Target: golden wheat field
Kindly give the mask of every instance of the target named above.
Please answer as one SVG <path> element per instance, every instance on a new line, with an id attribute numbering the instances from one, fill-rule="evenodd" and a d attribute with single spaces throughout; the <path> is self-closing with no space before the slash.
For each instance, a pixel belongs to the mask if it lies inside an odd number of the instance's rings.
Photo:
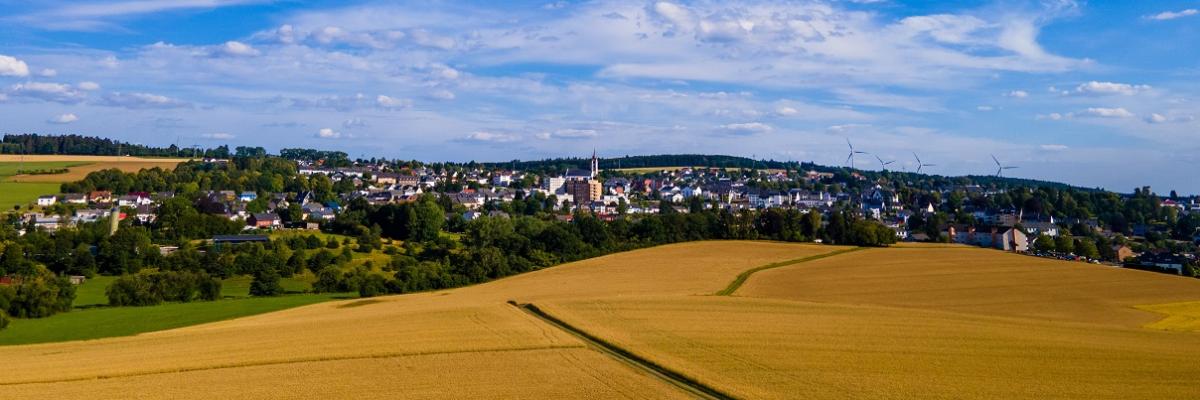
<path id="1" fill-rule="evenodd" d="M 1145 328 L 1172 310 L 1141 311 L 1134 306 L 1200 301 L 1197 280 L 1008 255 L 989 250 L 933 248 L 871 249 L 755 272 L 733 296 L 713 296 L 743 272 L 759 266 L 844 250 L 834 246 L 728 241 L 685 243 L 610 255 L 455 290 L 325 303 L 268 314 L 136 336 L 76 342 L 0 347 L 0 365 L 13 366 L 0 375 L 0 398 L 679 398 L 690 394 L 507 302 L 531 303 L 580 330 L 693 381 L 739 398 L 1198 398 L 1195 376 L 1200 376 L 1200 334 Z M 839 279 L 821 268 L 865 268 L 861 263 L 892 263 L 874 273 L 892 272 L 891 285 L 870 279 Z M 1013 312 L 990 300 L 1025 283 L 1042 289 L 1015 289 Z M 952 273 L 954 264 L 964 268 L 985 264 L 978 273 Z M 939 277 L 936 285 L 919 286 L 923 275 Z M 1065 276 L 1042 270 L 1078 270 Z M 873 291 L 905 293 L 871 297 Z M 816 284 L 803 278 L 811 267 Z M 939 288 L 955 288 L 953 294 L 936 293 Z M 977 280 L 1008 283 L 976 285 Z M 928 259 L 925 273 L 917 259 Z M 1033 307 L 1038 299 L 1051 305 Z"/>
<path id="2" fill-rule="evenodd" d="M 149 169 L 157 167 L 167 169 L 172 169 L 180 163 L 189 160 L 184 158 L 156 158 L 105 156 L 68 155 L 10 155 L 0 155 L 0 162 L 78 162 L 83 165 L 69 167 L 67 172 L 62 174 L 36 175 L 17 175 L 7 178 L 8 182 L 45 182 L 52 183 L 71 182 L 81 180 L 88 174 L 95 171 L 114 168 L 127 172 L 136 172 L 142 169 Z"/>
<path id="3" fill-rule="evenodd" d="M 992 250 L 965 248 L 870 249 L 758 273 L 736 293 L 741 296 L 774 298 L 846 304 L 868 304 L 1058 321 L 1068 321 L 1136 327 L 1162 319 L 1160 315 L 1136 309 L 1134 306 L 1200 300 L 1200 281 L 1157 273 L 1023 256 Z"/>

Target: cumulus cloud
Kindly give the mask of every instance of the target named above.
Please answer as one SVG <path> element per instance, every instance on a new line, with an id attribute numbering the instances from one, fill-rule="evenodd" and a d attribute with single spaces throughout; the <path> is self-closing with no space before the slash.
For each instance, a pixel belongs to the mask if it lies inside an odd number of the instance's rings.
<path id="1" fill-rule="evenodd" d="M 725 132 L 738 135 L 750 135 L 769 132 L 775 129 L 769 125 L 759 122 L 748 122 L 746 123 L 732 123 L 718 126 L 719 129 Z"/>
<path id="2" fill-rule="evenodd" d="M 8 93 L 15 97 L 23 97 L 39 99 L 47 101 L 69 104 L 79 103 L 86 98 L 85 94 L 67 84 L 40 82 L 26 82 L 12 85 Z"/>
<path id="3" fill-rule="evenodd" d="M 321 139 L 337 139 L 343 136 L 341 132 L 336 131 L 331 128 L 321 128 L 316 132 L 314 136 Z"/>
<path id="4" fill-rule="evenodd" d="M 352 118 L 345 120 L 342 124 L 343 128 L 347 129 L 351 129 L 367 127 L 368 125 L 363 119 L 359 118 Z"/>
<path id="5" fill-rule="evenodd" d="M 378 95 L 376 98 L 376 103 L 379 107 L 387 109 L 396 109 L 408 107 L 412 105 L 412 101 L 407 99 L 394 98 L 386 95 Z"/>
<path id="6" fill-rule="evenodd" d="M 29 70 L 28 66 L 25 62 L 14 57 L 0 54 L 0 76 L 24 77 L 29 75 Z"/>
<path id="7" fill-rule="evenodd" d="M 101 103 L 103 105 L 128 108 L 133 109 L 163 109 L 191 107 L 188 103 L 165 96 L 155 94 L 139 92 L 112 92 L 105 95 Z"/>
<path id="8" fill-rule="evenodd" d="M 1127 118 L 1132 117 L 1135 115 L 1124 108 L 1114 108 L 1094 107 L 1086 109 L 1086 114 L 1091 116 L 1105 118 Z"/>
<path id="9" fill-rule="evenodd" d="M 1091 81 L 1077 86 L 1073 92 L 1074 94 L 1087 95 L 1132 95 L 1152 89 L 1147 85 L 1137 85 L 1121 83 Z"/>
<path id="10" fill-rule="evenodd" d="M 596 137 L 598 134 L 596 130 L 592 129 L 561 129 L 551 132 L 542 132 L 537 134 L 536 137 L 540 139 L 584 139 Z"/>
<path id="11" fill-rule="evenodd" d="M 224 132 L 216 132 L 214 133 L 209 133 L 203 134 L 200 136 L 206 139 L 221 140 L 230 140 L 235 138 L 236 136 L 232 134 Z"/>
<path id="12" fill-rule="evenodd" d="M 1029 96 L 1028 92 L 1021 90 L 1014 90 L 1007 93 L 1006 94 L 1007 97 L 1020 98 L 1025 98 Z"/>
<path id="13" fill-rule="evenodd" d="M 799 110 L 795 108 L 786 106 L 783 106 L 776 109 L 776 114 L 783 116 L 791 116 L 799 114 Z"/>
<path id="14" fill-rule="evenodd" d="M 247 44 L 237 41 L 228 41 L 216 48 L 216 53 L 220 55 L 235 57 L 253 57 L 261 54 L 261 52 Z"/>
<path id="15" fill-rule="evenodd" d="M 1041 120 L 1050 120 L 1055 121 L 1072 118 L 1073 114 L 1071 113 L 1063 114 L 1055 112 L 1054 113 L 1044 114 L 1040 114 L 1036 116 L 1036 119 Z"/>
<path id="16" fill-rule="evenodd" d="M 1200 14 L 1200 10 L 1194 9 L 1186 9 L 1178 11 L 1168 11 L 1146 16 L 1144 18 L 1151 20 L 1161 21 L 1170 20 L 1186 17 L 1193 16 Z"/>
<path id="17" fill-rule="evenodd" d="M 57 124 L 69 124 L 78 120 L 79 119 L 75 114 L 71 113 L 65 113 L 67 114 L 62 114 L 48 120 L 47 121 L 48 123 Z"/>
<path id="18" fill-rule="evenodd" d="M 45 77 L 54 77 L 58 74 L 57 70 L 49 68 L 47 68 L 40 70 L 37 74 L 38 76 Z"/>
<path id="19" fill-rule="evenodd" d="M 81 90 L 89 91 L 93 91 L 98 90 L 101 88 L 99 84 L 89 81 L 85 81 L 77 84 L 76 87 Z"/>
<path id="20" fill-rule="evenodd" d="M 428 97 L 439 100 L 455 100 L 456 96 L 453 92 L 443 89 L 439 89 L 428 93 Z"/>
<path id="21" fill-rule="evenodd" d="M 518 141 L 518 137 L 512 134 L 486 131 L 475 131 L 462 138 L 463 141 L 474 142 L 502 143 Z"/>

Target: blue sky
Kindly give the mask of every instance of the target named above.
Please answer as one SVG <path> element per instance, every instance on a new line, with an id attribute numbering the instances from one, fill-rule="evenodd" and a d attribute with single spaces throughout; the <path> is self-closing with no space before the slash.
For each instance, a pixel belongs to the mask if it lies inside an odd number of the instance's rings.
<path id="1" fill-rule="evenodd" d="M 594 147 L 604 156 L 668 153 L 718 153 L 838 165 L 845 159 L 847 139 L 898 169 L 915 169 L 914 151 L 942 175 L 993 173 L 992 153 L 1014 169 L 1007 174 L 1131 192 L 1135 186 L 1200 194 L 1200 108 L 1196 97 L 1200 90 L 1200 1 L 1111 2 L 1033 1 L 906 2 L 886 0 L 787 2 L 658 1 L 392 2 L 208 0 L 0 1 L 0 132 L 100 135 L 153 145 L 260 145 L 272 150 L 297 146 L 344 150 L 351 154 L 435 160 L 499 160 L 588 155 Z M 859 157 L 858 167 L 878 169 L 873 157 Z"/>

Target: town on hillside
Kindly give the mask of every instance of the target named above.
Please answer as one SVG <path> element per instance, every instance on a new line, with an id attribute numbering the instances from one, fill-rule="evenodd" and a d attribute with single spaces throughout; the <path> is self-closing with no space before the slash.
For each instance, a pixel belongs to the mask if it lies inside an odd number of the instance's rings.
<path id="1" fill-rule="evenodd" d="M 284 149 L 278 157 L 289 165 L 275 170 L 296 175 L 304 182 L 297 187 L 284 187 L 291 177 L 260 175 L 256 181 L 206 182 L 208 189 L 189 194 L 188 201 L 201 211 L 241 225 L 244 233 L 289 229 L 318 231 L 337 223 L 347 205 L 356 202 L 378 205 L 412 203 L 424 196 L 434 196 L 444 208 L 447 227 L 460 226 L 480 218 L 547 212 L 566 222 L 582 212 L 607 221 L 650 214 L 683 213 L 711 210 L 733 213 L 757 212 L 757 224 L 788 226 L 799 216 L 816 213 L 826 225 L 842 212 L 889 227 L 898 241 L 957 243 L 1045 257 L 1124 266 L 1182 275 L 1194 275 L 1200 234 L 1200 197 L 1160 196 L 1143 187 L 1129 194 L 1055 186 L 1024 185 L 993 179 L 950 178 L 795 164 L 783 168 L 682 166 L 602 169 L 599 156 L 556 163 L 519 163 L 528 169 L 516 170 L 517 164 L 439 163 L 371 159 L 349 160 L 345 153 L 302 149 Z M 53 232 L 64 226 L 106 221 L 153 225 L 164 202 L 179 196 L 159 185 L 137 183 L 138 177 L 156 174 L 148 171 L 137 174 L 133 183 L 112 181 L 113 175 L 101 171 L 76 184 L 63 184 L 63 193 L 48 193 L 37 198 L 36 203 L 20 209 L 22 228 Z M 230 167 L 228 158 L 208 158 L 180 165 L 180 169 L 211 171 Z M 240 148 L 232 154 L 224 146 L 221 154 L 236 158 L 267 156 L 262 148 Z M 811 235 L 803 239 L 829 242 L 831 238 Z"/>

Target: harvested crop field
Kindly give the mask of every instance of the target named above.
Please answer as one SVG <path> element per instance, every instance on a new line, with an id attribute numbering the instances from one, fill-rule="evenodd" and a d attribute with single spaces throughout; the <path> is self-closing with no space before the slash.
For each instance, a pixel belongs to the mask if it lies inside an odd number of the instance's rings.
<path id="1" fill-rule="evenodd" d="M 1164 274 L 1025 256 L 978 248 L 915 248 L 911 249 L 872 249 L 761 272 L 752 277 L 736 294 L 742 296 L 850 304 L 867 304 L 1057 321 L 1067 321 L 1137 327 L 1160 320 L 1162 315 L 1136 309 L 1135 306 L 1200 300 L 1200 281 Z"/>
<path id="2" fill-rule="evenodd" d="M 461 289 L 317 304 L 284 311 L 135 336 L 73 342 L 0 347 L 0 364 L 21 366 L 0 375 L 0 397 L 27 398 L 384 398 L 669 398 L 690 396 L 678 383 L 647 372 L 646 365 L 671 371 L 688 384 L 744 398 L 1198 398 L 1194 376 L 1200 376 L 1200 334 L 1142 328 L 1170 311 L 1134 309 L 1135 305 L 1200 301 L 1197 280 L 1038 259 L 975 249 L 937 248 L 869 249 L 815 258 L 847 247 L 729 241 L 676 244 L 594 258 Z M 566 325 L 555 325 L 507 302 L 532 303 Z M 754 271 L 731 296 L 714 296 L 747 271 Z M 627 359 L 597 350 L 597 340 L 632 355 Z M 837 279 L 838 268 L 860 279 Z M 957 272 L 956 267 L 977 267 L 975 272 Z M 1034 307 L 1038 299 L 1054 307 Z"/>
<path id="3" fill-rule="evenodd" d="M 63 166 L 67 168 L 68 172 L 57 174 L 23 175 L 15 175 L 6 179 L 10 182 L 57 183 L 77 181 L 84 178 L 88 174 L 99 170 L 116 168 L 125 172 L 136 172 L 140 170 L 153 168 L 174 169 L 178 164 L 188 160 L 183 158 L 147 158 L 137 157 L 62 155 L 0 155 L 0 163 L 9 164 L 27 163 L 30 169 L 35 169 L 38 164 L 55 163 L 71 163 Z"/>
<path id="4" fill-rule="evenodd" d="M 911 309 L 712 296 L 700 297 L 565 302 L 538 305 L 546 311 L 596 336 L 741 398 L 784 399 L 904 399 L 927 398 L 961 399 L 1064 398 L 1095 399 L 1153 398 L 1194 398 L 1200 391 L 1193 378 L 1200 373 L 1200 335 L 968 315 Z"/>

